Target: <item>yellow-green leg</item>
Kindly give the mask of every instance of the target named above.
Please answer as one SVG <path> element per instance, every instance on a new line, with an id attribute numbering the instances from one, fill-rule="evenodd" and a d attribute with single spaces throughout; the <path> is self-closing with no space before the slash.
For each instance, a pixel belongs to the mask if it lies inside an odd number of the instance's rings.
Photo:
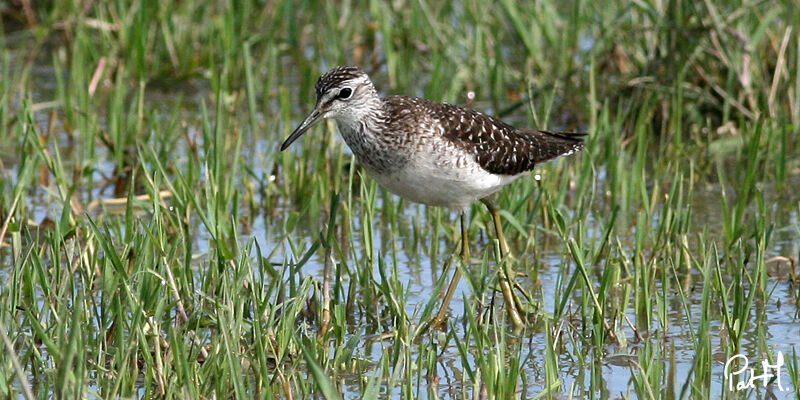
<path id="1" fill-rule="evenodd" d="M 502 273 L 500 284 L 509 317 L 515 326 L 524 326 L 519 310 L 523 307 L 513 290 L 514 284 L 516 278 L 512 268 L 508 262 L 507 257 L 509 254 L 509 248 L 502 230 L 502 222 L 499 209 L 491 198 L 485 198 L 480 201 L 486 205 L 492 217 L 499 244 L 501 256 Z"/>
<path id="2" fill-rule="evenodd" d="M 503 233 L 502 222 L 500 214 L 500 210 L 497 206 L 493 199 L 488 197 L 480 200 L 486 206 L 492 217 L 494 226 L 499 243 L 501 257 L 506 257 L 510 253 L 509 248 L 507 242 Z"/>
<path id="3" fill-rule="evenodd" d="M 454 271 L 453 277 L 446 291 L 443 296 L 443 301 L 440 309 L 435 319 L 436 324 L 444 321 L 449 308 L 449 304 L 451 300 L 461 276 L 460 269 L 454 265 L 455 270 Z M 461 248 L 460 255 L 463 263 L 467 265 L 470 257 L 468 233 L 468 228 L 466 212 L 462 211 L 460 215 L 461 229 Z"/>

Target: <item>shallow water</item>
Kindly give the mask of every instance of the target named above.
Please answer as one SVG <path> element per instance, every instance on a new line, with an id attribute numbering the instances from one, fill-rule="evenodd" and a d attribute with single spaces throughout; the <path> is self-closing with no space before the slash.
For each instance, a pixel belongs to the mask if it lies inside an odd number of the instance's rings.
<path id="1" fill-rule="evenodd" d="M 628 347 L 608 346 L 601 351 L 605 356 L 599 375 L 588 372 L 595 355 L 587 351 L 585 365 L 577 364 L 573 353 L 588 350 L 584 345 L 577 347 L 567 339 L 559 359 L 561 393 L 579 398 L 593 396 L 603 398 L 625 396 L 632 391 L 631 378 L 634 370 L 628 361 L 635 358 L 645 344 L 637 341 L 629 326 L 618 330 L 627 337 Z M 389 270 L 394 268 L 408 295 L 407 312 L 416 317 L 429 299 L 453 244 L 442 234 L 437 239 L 440 251 L 437 259 L 431 259 L 426 252 L 429 244 L 413 244 L 413 237 L 400 235 L 388 227 L 392 224 L 376 222 L 373 234 L 377 249 L 375 258 L 382 256 Z M 649 342 L 673 364 L 667 368 L 674 371 L 675 393 L 680 393 L 696 357 L 691 329 L 687 323 L 687 313 L 692 315 L 691 323 L 697 323 L 701 311 L 702 277 L 694 270 L 680 279 L 688 283 L 684 289 L 691 309 L 684 310 L 673 284 L 667 299 L 666 332 L 654 317 L 654 327 L 647 333 L 658 338 Z M 762 305 L 766 320 L 760 331 L 773 351 L 780 351 L 787 357 L 800 348 L 796 292 L 784 274 L 778 274 L 768 280 L 769 303 Z M 800 252 L 798 205 L 800 198 L 795 190 L 773 195 L 770 182 L 763 182 L 761 187 L 769 208 L 773 211 L 775 227 L 766 256 L 797 257 Z M 554 297 L 563 268 L 574 268 L 574 263 L 566 254 L 566 244 L 552 241 L 537 254 L 519 254 L 520 261 L 538 265 L 538 279 L 531 291 L 543 310 L 550 312 L 556 307 Z M 201 130 L 200 102 L 213 100 L 213 92 L 202 82 L 193 82 L 178 90 L 160 91 L 154 88 L 148 91 L 146 108 L 169 113 L 175 106 L 176 95 L 182 95 L 180 118 L 190 135 Z M 284 199 L 278 202 L 278 210 L 252 216 L 253 227 L 239 238 L 241 244 L 254 237 L 265 254 L 274 252 L 270 261 L 279 263 L 292 258 L 284 239 L 282 217 L 296 206 Z M 527 382 L 519 384 L 524 398 L 542 392 L 547 336 L 539 329 L 532 334 L 510 338 L 514 351 L 521 351 Z M 722 189 L 717 183 L 697 184 L 692 204 L 694 232 L 707 230 L 709 239 L 719 240 L 723 235 L 720 205 Z M 441 352 L 437 361 L 438 393 L 445 398 L 454 397 L 463 390 L 477 390 L 467 385 L 461 355 L 453 345 Z M 35 187 L 27 198 L 30 218 L 36 223 L 61 216 L 60 201 L 49 188 Z M 242 150 L 255 157 L 247 162 L 256 176 L 271 177 L 270 164 L 279 143 L 256 133 L 253 147 Z M 33 101 L 47 102 L 55 97 L 52 67 L 38 66 L 32 70 Z M 413 233 L 412 222 L 425 218 L 429 211 L 423 206 L 404 203 L 398 222 L 400 232 Z M 714 395 L 721 395 L 723 386 L 724 348 L 720 337 L 713 337 L 711 345 L 721 353 L 714 355 Z M 388 341 L 364 341 L 359 345 L 358 354 L 377 367 L 384 347 L 392 345 Z M 763 349 L 759 348 L 759 329 L 749 329 L 743 340 L 743 351 L 755 364 L 762 360 Z M 465 314 L 464 297 L 470 298 L 471 290 L 467 281 L 462 278 L 451 305 L 451 315 L 458 316 Z M 194 252 L 199 260 L 209 253 L 209 236 L 198 220 Z M 0 148 L 4 165 L 3 178 L 15 183 L 15 156 L 10 148 Z M 316 226 L 299 227 L 290 235 L 307 248 L 316 237 Z M 302 273 L 322 279 L 323 258 L 321 253 L 313 257 Z M 70 163 L 71 143 L 57 127 L 59 149 L 66 164 Z M 94 180 L 98 182 L 113 174 L 114 163 L 104 162 L 96 165 Z M 472 240 L 473 252 L 480 257 L 491 246 L 486 234 Z M 109 189 L 96 187 L 79 194 L 85 200 L 110 197 Z M 359 378 L 354 376 L 351 385 L 344 385 L 346 398 L 360 398 Z M 588 237 L 598 237 L 602 232 L 591 232 L 593 221 L 603 221 L 607 216 L 600 211 L 587 217 Z M 790 398 L 796 390 L 785 373 L 783 383 L 788 391 L 772 393 L 778 398 Z M 36 121 L 48 130 L 50 109 L 44 109 L 36 113 Z M 383 191 L 378 197 L 377 218 L 381 218 L 381 201 L 394 201 L 394 196 Z M 464 321 L 456 318 L 452 324 L 460 338 L 464 335 Z M 800 174 L 793 173 L 786 187 L 800 187 Z M 265 121 L 275 118 L 278 110 L 266 110 L 258 117 Z M 374 334 L 362 326 L 352 326 L 352 335 Z M 7 280 L 13 270 L 0 266 L 0 280 Z M 9 252 L 0 250 L 3 265 L 11 265 Z M 354 210 L 354 228 L 361 228 L 359 208 Z M 565 325 L 565 337 L 582 334 Z M 633 234 L 629 234 L 630 243 L 623 243 L 626 251 L 633 251 Z M 296 123 L 302 116 L 298 113 L 292 122 L 276 122 L 275 126 Z M 632 321 L 637 318 L 633 309 L 624 310 Z M 256 193 L 256 203 L 261 205 L 262 193 Z M 307 139 L 301 146 L 314 146 L 314 142 Z M 454 225 L 457 216 L 445 213 Z M 380 276 L 376 261 L 373 276 Z M 420 389 L 419 395 L 426 398 L 426 389 Z M 205 263 L 198 260 L 196 266 L 201 269 Z M 467 363 L 474 363 L 474 358 L 466 357 Z M 399 394 L 400 389 L 394 387 L 392 394 Z M 601 388 L 600 392 L 588 392 L 593 388 Z M 178 163 L 185 154 L 177 154 Z M 600 376 L 603 382 L 591 382 Z M 423 236 L 420 241 L 425 242 L 431 239 Z M 568 310 L 576 306 L 570 302 Z"/>

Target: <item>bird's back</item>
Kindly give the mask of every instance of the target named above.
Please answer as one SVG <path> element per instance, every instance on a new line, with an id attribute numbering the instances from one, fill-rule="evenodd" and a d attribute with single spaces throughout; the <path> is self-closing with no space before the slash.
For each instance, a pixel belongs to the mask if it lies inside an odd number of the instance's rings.
<path id="1" fill-rule="evenodd" d="M 519 129 L 490 116 L 468 108 L 418 98 L 402 96 L 389 96 L 383 99 L 387 121 L 391 121 L 396 131 L 414 132 L 421 135 L 437 135 L 468 154 L 472 155 L 481 168 L 490 173 L 504 175 L 516 175 L 532 170 L 536 164 L 578 151 L 583 147 L 583 134 L 558 133 L 529 129 Z"/>

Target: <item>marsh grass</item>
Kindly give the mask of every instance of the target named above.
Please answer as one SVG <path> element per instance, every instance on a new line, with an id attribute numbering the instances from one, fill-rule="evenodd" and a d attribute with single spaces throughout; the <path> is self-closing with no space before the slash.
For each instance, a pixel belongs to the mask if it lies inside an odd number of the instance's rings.
<path id="1" fill-rule="evenodd" d="M 471 0 L 462 2 L 253 2 L 73 2 L 0 4 L 0 260 L 0 332 L 4 355 L 0 370 L 0 397 L 323 398 L 609 398 L 740 398 L 769 395 L 798 398 L 798 253 L 800 98 L 800 15 L 790 2 L 491 2 Z M 540 179 L 522 178 L 498 195 L 521 286 L 530 295 L 526 327 L 517 331 L 508 324 L 495 289 L 499 262 L 489 216 L 475 204 L 469 226 L 474 258 L 467 268 L 453 259 L 459 233 L 451 211 L 414 205 L 381 189 L 343 148 L 332 123 L 321 124 L 288 151 L 277 153 L 277 146 L 314 102 L 313 85 L 321 70 L 344 62 L 363 65 L 384 93 L 403 93 L 474 106 L 518 125 L 589 132 L 582 154 L 538 167 Z M 728 392 L 722 364 L 734 354 L 775 362 L 780 351 L 786 360 L 782 384 L 790 390 Z M 454 267 L 465 275 L 444 330 L 427 327 Z M 784 268 L 770 269 L 768 258 L 786 259 Z"/>

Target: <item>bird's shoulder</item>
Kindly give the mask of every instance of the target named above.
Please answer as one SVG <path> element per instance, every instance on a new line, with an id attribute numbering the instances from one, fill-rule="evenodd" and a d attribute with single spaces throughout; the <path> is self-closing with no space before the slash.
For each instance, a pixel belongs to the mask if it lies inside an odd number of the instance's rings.
<path id="1" fill-rule="evenodd" d="M 403 96 L 387 96 L 384 101 L 387 119 L 397 124 L 412 125 L 419 127 L 433 128 L 443 136 L 464 145 L 475 145 L 501 141 L 511 139 L 516 128 L 490 116 L 472 109 L 451 104 L 432 101 L 422 98 Z"/>
<path id="2" fill-rule="evenodd" d="M 473 155 L 480 166 L 490 173 L 509 175 L 516 175 L 533 169 L 536 164 L 580 150 L 583 145 L 582 134 L 557 133 L 531 129 L 518 129 L 496 118 L 469 108 L 414 97 L 398 96 L 387 96 L 385 100 L 386 114 L 394 129 L 420 133 L 420 130 L 429 135 L 440 135 L 442 139 L 450 141 L 453 145 Z"/>

